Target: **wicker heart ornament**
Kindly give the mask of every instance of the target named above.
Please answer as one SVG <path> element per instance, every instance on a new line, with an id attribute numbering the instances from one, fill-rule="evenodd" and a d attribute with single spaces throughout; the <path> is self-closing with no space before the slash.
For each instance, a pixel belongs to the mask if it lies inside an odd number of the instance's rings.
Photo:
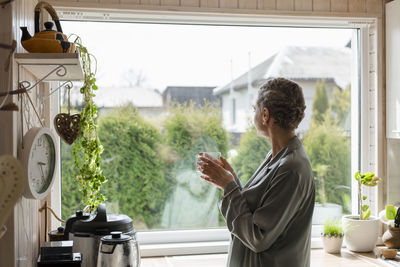
<path id="1" fill-rule="evenodd" d="M 70 145 L 74 142 L 79 135 L 79 125 L 81 117 L 80 114 L 74 114 L 72 115 L 64 113 L 60 113 L 55 116 L 54 121 L 54 125 L 57 133 L 60 137 L 63 140 Z"/>

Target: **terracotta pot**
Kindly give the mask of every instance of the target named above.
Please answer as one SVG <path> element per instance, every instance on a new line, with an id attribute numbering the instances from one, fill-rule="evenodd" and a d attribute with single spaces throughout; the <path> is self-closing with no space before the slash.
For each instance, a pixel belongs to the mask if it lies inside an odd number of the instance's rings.
<path id="1" fill-rule="evenodd" d="M 388 230 L 383 234 L 382 239 L 383 243 L 389 248 L 400 249 L 400 228 L 396 228 L 389 225 L 388 228 Z"/>

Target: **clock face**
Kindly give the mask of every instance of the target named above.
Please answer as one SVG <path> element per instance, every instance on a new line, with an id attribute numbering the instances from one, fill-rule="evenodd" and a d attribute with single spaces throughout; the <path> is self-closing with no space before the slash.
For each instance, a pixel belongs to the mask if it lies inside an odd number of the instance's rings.
<path id="1" fill-rule="evenodd" d="M 30 186 L 31 190 L 38 194 L 43 194 L 49 187 L 52 181 L 53 176 L 55 167 L 55 146 L 51 137 L 51 136 L 45 133 L 43 133 L 36 136 L 33 141 L 29 155 L 28 176 Z"/>

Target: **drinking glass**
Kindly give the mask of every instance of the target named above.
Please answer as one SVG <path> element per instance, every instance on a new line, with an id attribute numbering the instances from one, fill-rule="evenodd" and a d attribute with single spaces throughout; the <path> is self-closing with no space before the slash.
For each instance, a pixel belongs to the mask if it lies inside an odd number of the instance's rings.
<path id="1" fill-rule="evenodd" d="M 219 160 L 221 156 L 221 152 L 199 152 L 202 153 L 202 156 L 206 156 L 206 154 L 211 157 L 218 161 L 219 161 Z M 200 175 L 202 175 L 202 172 L 201 171 L 197 169 L 197 164 L 196 167 L 196 172 L 200 178 Z M 199 162 L 201 161 L 200 158 L 199 154 L 197 154 L 196 157 L 196 161 Z"/>

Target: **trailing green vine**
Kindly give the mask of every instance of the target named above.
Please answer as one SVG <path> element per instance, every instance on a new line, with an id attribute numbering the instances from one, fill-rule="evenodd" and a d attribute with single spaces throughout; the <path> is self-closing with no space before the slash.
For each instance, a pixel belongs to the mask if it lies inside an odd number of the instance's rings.
<path id="1" fill-rule="evenodd" d="M 82 45 L 81 38 L 77 35 L 74 42 L 82 62 L 82 66 L 84 74 L 84 81 L 83 85 L 80 89 L 80 93 L 83 95 L 84 107 L 81 112 L 80 129 L 80 133 L 72 148 L 75 165 L 78 171 L 76 178 L 83 196 L 83 200 L 89 209 L 91 211 L 95 210 L 100 203 L 105 201 L 105 197 L 100 193 L 101 185 L 107 182 L 106 178 L 102 173 L 100 163 L 101 155 L 103 151 L 103 147 L 98 137 L 96 120 L 97 118 L 97 108 L 93 100 L 95 96 L 93 91 L 97 90 L 95 75 L 97 70 L 97 63 L 95 57 L 89 53 L 86 47 Z M 92 63 L 94 63 L 95 69 L 92 71 Z"/>

